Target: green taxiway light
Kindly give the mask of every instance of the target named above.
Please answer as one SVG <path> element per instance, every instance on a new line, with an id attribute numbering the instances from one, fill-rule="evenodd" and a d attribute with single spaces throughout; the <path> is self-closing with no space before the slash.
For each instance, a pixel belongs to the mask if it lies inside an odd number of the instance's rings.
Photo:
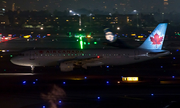
<path id="1" fill-rule="evenodd" d="M 13 55 L 10 55 L 10 57 L 13 57 Z"/>
<path id="2" fill-rule="evenodd" d="M 81 49 L 83 49 L 83 41 L 80 41 Z"/>
<path id="3" fill-rule="evenodd" d="M 94 44 L 97 44 L 97 42 L 94 42 Z"/>
<path id="4" fill-rule="evenodd" d="M 88 45 L 90 45 L 90 42 L 88 42 Z"/>
<path id="5" fill-rule="evenodd" d="M 84 45 L 86 45 L 86 42 L 84 42 Z"/>

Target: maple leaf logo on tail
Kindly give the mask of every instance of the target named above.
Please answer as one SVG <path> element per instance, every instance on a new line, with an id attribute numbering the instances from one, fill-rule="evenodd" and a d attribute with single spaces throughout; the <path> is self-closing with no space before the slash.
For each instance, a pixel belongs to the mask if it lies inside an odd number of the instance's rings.
<path id="1" fill-rule="evenodd" d="M 153 37 L 150 37 L 151 42 L 154 42 L 151 44 L 156 45 L 156 49 L 158 44 L 159 46 L 163 40 L 163 37 L 160 37 L 157 33 L 154 35 L 154 39 Z"/>

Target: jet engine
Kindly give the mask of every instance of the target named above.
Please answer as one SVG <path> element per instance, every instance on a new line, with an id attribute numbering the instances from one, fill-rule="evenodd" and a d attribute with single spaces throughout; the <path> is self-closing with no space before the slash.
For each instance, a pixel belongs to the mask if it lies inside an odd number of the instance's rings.
<path id="1" fill-rule="evenodd" d="M 74 64 L 70 62 L 68 63 L 64 62 L 66 63 L 61 63 L 60 66 L 61 71 L 64 72 L 73 71 L 74 67 Z"/>

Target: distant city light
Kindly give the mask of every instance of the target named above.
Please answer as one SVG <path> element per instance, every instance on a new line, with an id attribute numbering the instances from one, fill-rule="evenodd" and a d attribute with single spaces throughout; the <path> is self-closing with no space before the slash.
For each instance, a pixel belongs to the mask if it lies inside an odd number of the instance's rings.
<path id="1" fill-rule="evenodd" d="M 137 12 L 137 10 L 133 10 L 133 12 Z"/>

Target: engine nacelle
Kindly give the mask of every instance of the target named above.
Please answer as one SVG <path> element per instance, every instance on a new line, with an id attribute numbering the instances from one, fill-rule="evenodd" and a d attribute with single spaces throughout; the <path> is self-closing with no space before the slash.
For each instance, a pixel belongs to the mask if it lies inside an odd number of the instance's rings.
<path id="1" fill-rule="evenodd" d="M 61 63 L 60 66 L 61 71 L 65 72 L 72 71 L 73 71 L 74 67 L 73 63 Z"/>

